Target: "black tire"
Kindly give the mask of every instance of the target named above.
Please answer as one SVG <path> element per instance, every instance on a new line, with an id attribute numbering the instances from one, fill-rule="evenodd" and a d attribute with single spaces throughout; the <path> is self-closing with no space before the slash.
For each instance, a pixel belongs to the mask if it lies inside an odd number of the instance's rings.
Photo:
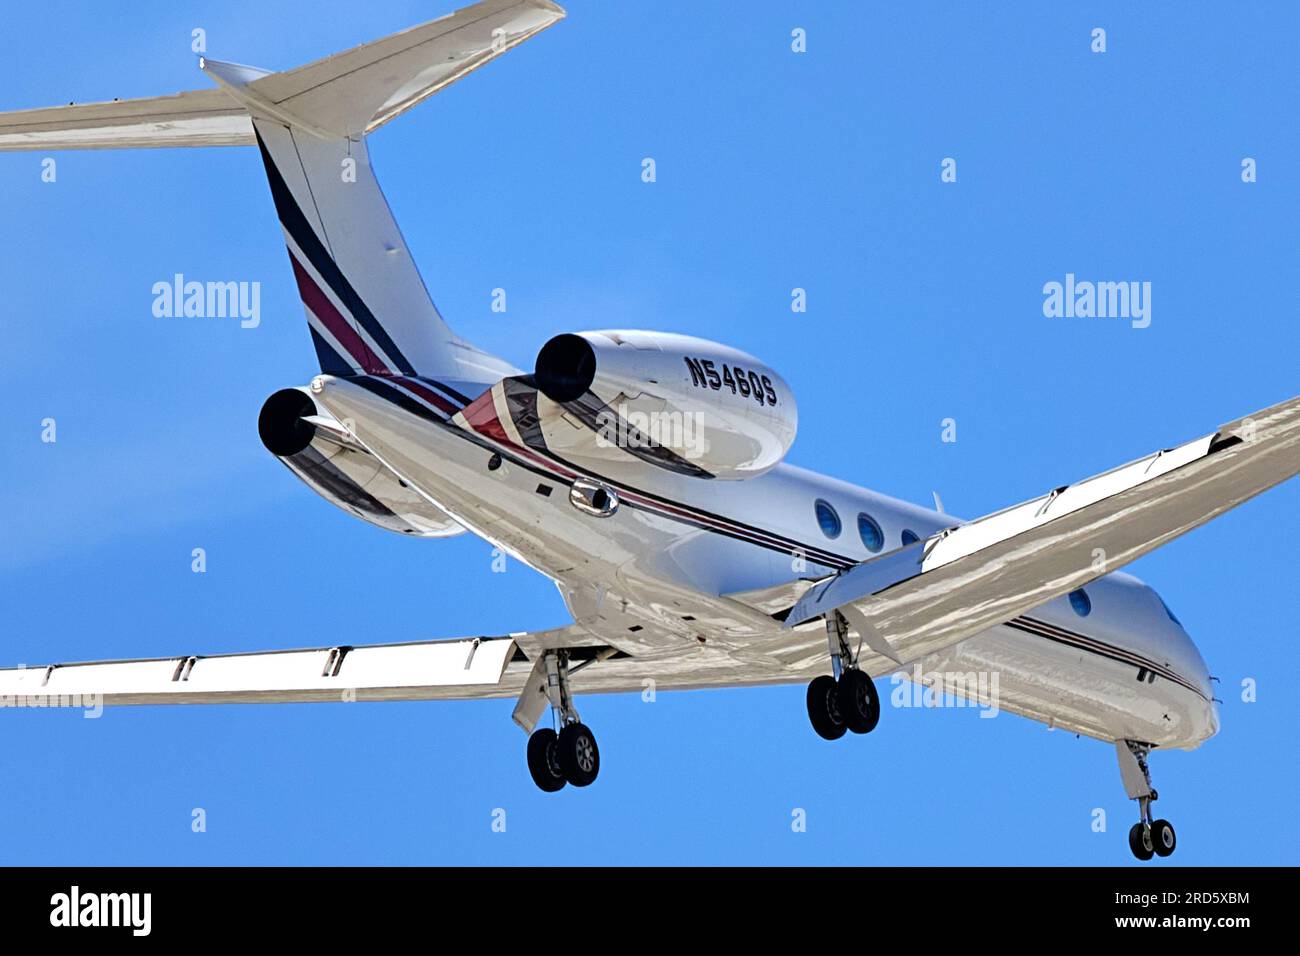
<path id="1" fill-rule="evenodd" d="M 596 778 L 599 772 L 600 764 L 599 751 L 594 736 L 588 727 L 580 723 L 574 723 L 564 727 L 559 734 L 557 747 L 559 766 L 567 782 L 577 787 L 588 787 Z"/>
<path id="2" fill-rule="evenodd" d="M 870 733 L 876 726 L 880 717 L 880 702 L 874 683 L 868 674 L 856 669 L 844 671 L 838 684 L 838 708 L 849 730 L 858 734 Z"/>
<path id="3" fill-rule="evenodd" d="M 1141 861 L 1151 860 L 1155 852 L 1150 830 L 1142 823 L 1137 823 L 1129 831 L 1129 845 L 1134 856 Z"/>
<path id="4" fill-rule="evenodd" d="M 825 740 L 836 740 L 844 735 L 847 728 L 838 703 L 838 686 L 834 678 L 828 675 L 823 675 L 816 678 L 809 684 L 807 692 L 807 707 L 809 719 L 816 733 Z"/>
<path id="5" fill-rule="evenodd" d="M 1173 853 L 1176 847 L 1176 835 L 1173 827 L 1168 821 L 1161 819 L 1154 822 L 1151 827 L 1153 849 L 1156 854 L 1162 857 L 1168 857 Z"/>
<path id="6" fill-rule="evenodd" d="M 566 780 L 558 761 L 558 737 L 552 729 L 546 728 L 537 731 L 530 736 L 527 747 L 527 762 L 530 773 L 537 786 L 544 792 L 557 792 L 566 785 Z"/>

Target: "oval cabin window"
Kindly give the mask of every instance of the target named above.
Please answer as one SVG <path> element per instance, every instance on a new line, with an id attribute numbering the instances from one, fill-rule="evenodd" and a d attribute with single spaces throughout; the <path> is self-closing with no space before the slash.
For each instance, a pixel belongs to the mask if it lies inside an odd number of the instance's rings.
<path id="1" fill-rule="evenodd" d="M 833 507 L 826 500 L 818 499 L 815 504 L 815 510 L 818 523 L 826 537 L 833 539 L 838 537 L 842 530 L 841 520 Z"/>
<path id="2" fill-rule="evenodd" d="M 859 513 L 857 520 L 860 537 L 864 546 L 872 553 L 877 553 L 882 550 L 884 543 L 884 535 L 878 523 L 870 516 L 864 513 Z"/>

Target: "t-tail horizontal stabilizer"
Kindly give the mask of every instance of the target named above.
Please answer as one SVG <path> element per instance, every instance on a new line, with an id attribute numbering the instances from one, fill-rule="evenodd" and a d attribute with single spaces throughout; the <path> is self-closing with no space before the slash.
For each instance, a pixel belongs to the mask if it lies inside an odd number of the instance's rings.
<path id="1" fill-rule="evenodd" d="M 360 137 L 378 128 L 496 57 L 564 18 L 564 10 L 548 0 L 486 0 L 424 24 L 289 71 L 279 73 L 211 60 L 200 63 L 221 88 L 185 92 L 169 96 L 54 107 L 0 114 L 0 151 L 256 145 L 250 115 L 293 124 L 327 138 Z"/>

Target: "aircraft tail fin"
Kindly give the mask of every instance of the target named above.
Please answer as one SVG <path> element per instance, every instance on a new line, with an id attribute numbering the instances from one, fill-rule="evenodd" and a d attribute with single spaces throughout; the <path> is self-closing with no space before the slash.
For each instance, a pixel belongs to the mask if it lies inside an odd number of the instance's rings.
<path id="1" fill-rule="evenodd" d="M 454 336 L 433 304 L 372 171 L 365 136 L 493 59 L 562 19 L 566 13 L 550 0 L 484 0 L 446 16 L 289 71 L 275 73 L 204 58 L 199 66 L 220 88 L 162 97 L 0 114 L 0 150 L 33 150 L 258 145 L 263 159 L 322 370 L 326 372 L 432 376 L 455 382 L 493 382 L 514 370 Z"/>

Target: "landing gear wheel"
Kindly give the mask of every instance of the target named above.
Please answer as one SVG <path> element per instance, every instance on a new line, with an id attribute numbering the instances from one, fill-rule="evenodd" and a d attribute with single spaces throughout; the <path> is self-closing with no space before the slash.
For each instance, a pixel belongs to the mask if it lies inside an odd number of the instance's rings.
<path id="1" fill-rule="evenodd" d="M 544 792 L 557 792 L 566 785 L 566 780 L 558 760 L 558 737 L 552 729 L 546 728 L 537 731 L 530 736 L 527 747 L 527 762 L 530 773 L 537 786 Z"/>
<path id="2" fill-rule="evenodd" d="M 1176 835 L 1173 827 L 1168 821 L 1161 819 L 1154 822 L 1151 826 L 1151 840 L 1155 854 L 1164 857 L 1171 855 L 1176 847 Z"/>
<path id="3" fill-rule="evenodd" d="M 562 729 L 557 740 L 558 763 L 565 780 L 576 787 L 586 787 L 595 781 L 599 771 L 599 753 L 594 736 L 586 725 L 579 723 L 572 723 Z"/>
<path id="4" fill-rule="evenodd" d="M 849 669 L 843 673 L 837 687 L 837 699 L 838 709 L 848 729 L 857 734 L 865 734 L 871 732 L 877 725 L 880 715 L 880 701 L 873 682 L 868 674 L 856 669 Z"/>
<path id="5" fill-rule="evenodd" d="M 807 692 L 807 706 L 808 714 L 814 730 L 822 739 L 837 740 L 845 734 L 847 727 L 839 706 L 838 695 L 839 688 L 833 677 L 825 674 L 816 678 L 809 684 Z"/>
<path id="6" fill-rule="evenodd" d="M 1152 829 L 1141 823 L 1137 823 L 1130 829 L 1129 836 L 1130 849 L 1138 860 L 1145 861 L 1151 860 L 1155 852 L 1154 842 L 1152 836 Z"/>

